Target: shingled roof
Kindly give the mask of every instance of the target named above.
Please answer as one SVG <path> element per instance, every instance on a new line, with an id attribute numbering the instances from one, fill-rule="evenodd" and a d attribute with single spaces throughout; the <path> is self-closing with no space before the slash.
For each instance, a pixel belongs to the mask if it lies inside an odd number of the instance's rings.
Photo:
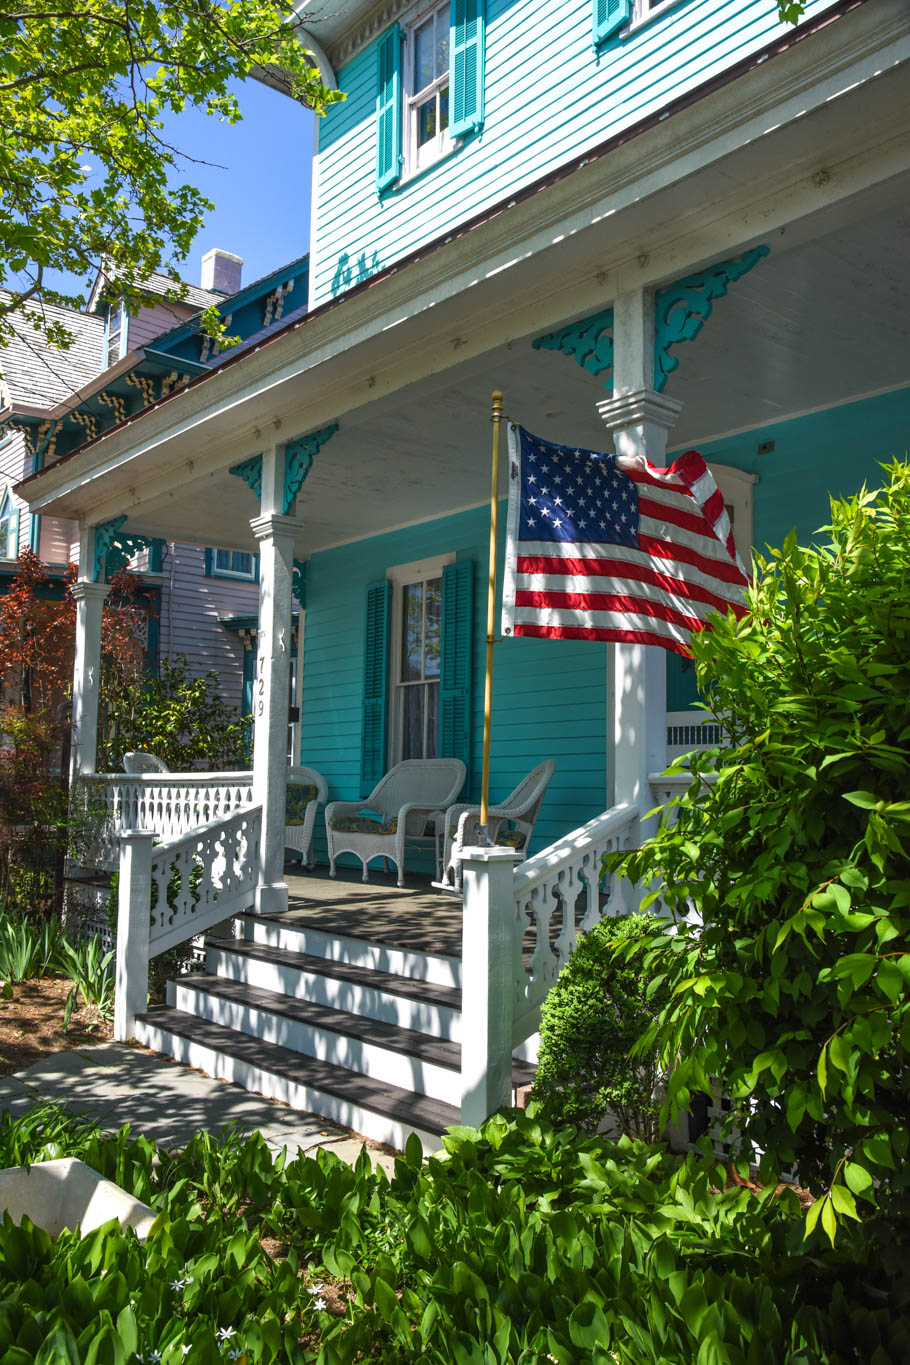
<path id="1" fill-rule="evenodd" d="M 49 346 L 41 331 L 36 329 L 24 316 L 13 314 L 9 318 L 15 333 L 6 347 L 0 347 L 0 406 L 17 402 L 50 409 L 76 392 L 97 375 L 102 367 L 105 323 L 103 317 L 45 303 L 35 303 L 28 306 L 42 312 L 49 322 L 61 322 L 74 337 L 69 350 Z"/>

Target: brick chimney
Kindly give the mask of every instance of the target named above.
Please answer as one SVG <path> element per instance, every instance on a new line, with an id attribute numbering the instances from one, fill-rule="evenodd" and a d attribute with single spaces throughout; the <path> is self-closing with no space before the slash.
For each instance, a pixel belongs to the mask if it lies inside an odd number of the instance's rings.
<path id="1" fill-rule="evenodd" d="M 243 258 L 218 248 L 208 251 L 202 258 L 200 283 L 203 289 L 229 296 L 240 289 Z"/>

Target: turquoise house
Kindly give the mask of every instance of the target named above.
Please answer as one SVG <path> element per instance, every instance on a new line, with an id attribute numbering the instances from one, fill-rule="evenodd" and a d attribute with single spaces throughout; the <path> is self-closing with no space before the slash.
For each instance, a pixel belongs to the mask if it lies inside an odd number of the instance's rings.
<path id="1" fill-rule="evenodd" d="M 464 908 L 412 881 L 401 893 L 376 860 L 371 885 L 286 873 L 283 864 L 292 597 L 301 605 L 296 648 L 300 762 L 326 779 L 329 799 L 359 803 L 399 760 L 443 756 L 465 763 L 464 801 L 479 798 L 490 466 L 490 391 L 503 390 L 506 414 L 547 440 L 665 461 L 698 448 L 720 485 L 740 553 L 823 525 L 829 497 L 878 479 L 878 463 L 910 447 L 910 223 L 909 8 L 900 0 L 811 0 L 798 27 L 781 24 L 775 0 L 446 0 L 433 4 L 298 4 L 299 36 L 347 96 L 318 124 L 306 310 L 43 467 L 19 489 L 34 510 L 77 519 L 87 551 L 76 673 L 77 777 L 100 782 L 94 771 L 92 662 L 107 529 L 118 517 L 128 533 L 260 551 L 252 804 L 224 815 L 219 848 L 235 871 L 225 884 L 208 845 L 187 829 L 166 856 L 201 859 L 212 887 L 209 923 L 244 910 L 242 938 L 211 947 L 207 984 L 175 987 L 165 1014 L 144 1011 L 141 955 L 206 926 L 188 904 L 147 938 L 148 890 L 166 855 L 123 845 L 124 933 L 140 962 L 124 959 L 120 1032 L 396 1143 L 412 1128 L 431 1146 L 447 1123 L 491 1112 L 533 1057 L 538 1006 L 583 926 L 627 894 L 595 876 L 603 851 L 645 838 L 668 755 L 687 743 L 694 689 L 684 661 L 646 646 L 516 638 L 495 645 L 491 797 L 499 801 L 541 760 L 557 761 L 525 863 L 481 849 L 466 862 Z M 321 814 L 313 852 L 325 860 Z"/>

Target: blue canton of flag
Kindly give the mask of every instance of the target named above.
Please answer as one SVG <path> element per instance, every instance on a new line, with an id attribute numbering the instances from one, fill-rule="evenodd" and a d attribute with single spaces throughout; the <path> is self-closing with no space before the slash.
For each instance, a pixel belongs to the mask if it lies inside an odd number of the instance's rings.
<path id="1" fill-rule="evenodd" d="M 549 443 L 519 428 L 522 477 L 520 495 L 520 536 L 522 540 L 562 542 L 604 543 L 636 547 L 639 542 L 638 490 L 632 480 L 617 467 L 615 455 L 602 454 L 579 448 Z"/>

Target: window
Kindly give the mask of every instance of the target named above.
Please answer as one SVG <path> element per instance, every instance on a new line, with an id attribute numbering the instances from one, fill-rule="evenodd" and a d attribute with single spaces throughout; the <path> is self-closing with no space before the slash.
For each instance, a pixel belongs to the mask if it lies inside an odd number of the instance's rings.
<path id="1" fill-rule="evenodd" d="M 108 305 L 107 316 L 107 367 L 113 366 L 120 360 L 125 352 L 126 330 L 124 323 L 124 313 L 122 301 Z"/>
<path id="2" fill-rule="evenodd" d="M 225 577 L 255 581 L 258 577 L 258 556 L 248 552 L 216 548 L 206 552 L 206 576 Z"/>
<path id="3" fill-rule="evenodd" d="M 405 77 L 406 121 L 406 169 L 409 174 L 416 172 L 445 154 L 449 147 L 449 56 L 450 4 L 447 0 L 418 18 L 406 33 Z"/>
<path id="4" fill-rule="evenodd" d="M 450 554 L 390 569 L 385 580 L 366 587 L 364 621 L 364 677 L 361 760 L 361 794 L 366 797 L 389 767 L 406 758 L 459 757 L 470 768 L 474 564 Z"/>
<path id="5" fill-rule="evenodd" d="M 397 741 L 394 761 L 412 758 L 431 758 L 436 756 L 438 739 L 442 575 L 403 584 L 399 587 L 397 608 L 400 618 L 400 644 L 397 673 L 393 689 L 393 734 Z"/>
<path id="6" fill-rule="evenodd" d="M 19 510 L 14 508 L 9 490 L 4 492 L 0 506 L 0 554 L 7 559 L 17 559 L 19 551 L 18 545 L 19 533 Z"/>
<path id="7" fill-rule="evenodd" d="M 401 175 L 412 176 L 437 161 L 455 146 L 455 141 L 481 127 L 483 115 L 484 0 L 439 0 L 434 4 L 424 4 L 414 10 L 401 27 L 395 26 L 379 40 L 376 124 L 377 158 L 377 188 L 380 193 L 398 180 Z"/>

